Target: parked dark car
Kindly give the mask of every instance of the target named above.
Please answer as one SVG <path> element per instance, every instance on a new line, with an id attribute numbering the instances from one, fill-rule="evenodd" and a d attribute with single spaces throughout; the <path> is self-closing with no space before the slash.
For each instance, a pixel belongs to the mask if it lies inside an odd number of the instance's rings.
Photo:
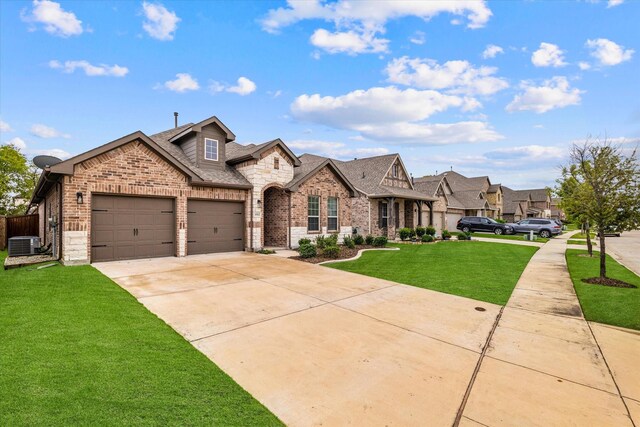
<path id="1" fill-rule="evenodd" d="M 511 224 L 506 224 L 500 223 L 491 218 L 475 216 L 468 216 L 460 219 L 457 223 L 456 228 L 464 232 L 478 231 L 483 232 L 491 232 L 497 235 L 508 234 L 513 234 L 513 229 Z"/>
<path id="2" fill-rule="evenodd" d="M 562 233 L 562 227 L 553 220 L 549 219 L 533 218 L 529 218 L 520 221 L 514 224 L 511 224 L 515 233 L 528 233 L 531 231 L 543 238 L 547 238 L 558 235 Z"/>
<path id="3" fill-rule="evenodd" d="M 603 230 L 605 238 L 606 237 L 620 237 L 621 234 L 620 227 L 616 225 L 612 225 L 607 227 Z"/>

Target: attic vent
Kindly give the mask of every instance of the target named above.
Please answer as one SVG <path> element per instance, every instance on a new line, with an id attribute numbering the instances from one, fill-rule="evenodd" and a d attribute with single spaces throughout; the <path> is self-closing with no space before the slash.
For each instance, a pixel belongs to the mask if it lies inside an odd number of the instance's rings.
<path id="1" fill-rule="evenodd" d="M 365 177 L 365 173 L 363 170 L 362 175 L 362 179 L 366 178 Z"/>

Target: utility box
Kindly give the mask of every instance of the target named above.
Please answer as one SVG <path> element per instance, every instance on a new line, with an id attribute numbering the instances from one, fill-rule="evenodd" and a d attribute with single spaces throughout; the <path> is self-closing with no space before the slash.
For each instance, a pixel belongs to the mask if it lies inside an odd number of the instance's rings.
<path id="1" fill-rule="evenodd" d="M 38 254 L 38 250 L 40 247 L 40 238 L 36 236 L 17 236 L 8 239 L 8 256 L 25 256 Z"/>

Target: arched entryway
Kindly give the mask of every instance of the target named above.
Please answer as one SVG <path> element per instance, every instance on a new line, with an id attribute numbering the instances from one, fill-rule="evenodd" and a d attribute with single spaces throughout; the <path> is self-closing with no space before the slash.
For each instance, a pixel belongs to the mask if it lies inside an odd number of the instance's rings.
<path id="1" fill-rule="evenodd" d="M 289 195 L 280 187 L 273 186 L 266 189 L 263 193 L 263 247 L 288 247 L 288 242 L 289 201 Z"/>

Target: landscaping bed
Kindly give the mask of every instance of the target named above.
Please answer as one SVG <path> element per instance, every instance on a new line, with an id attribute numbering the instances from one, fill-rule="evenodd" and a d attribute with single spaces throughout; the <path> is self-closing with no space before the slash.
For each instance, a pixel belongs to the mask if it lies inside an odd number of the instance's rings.
<path id="1" fill-rule="evenodd" d="M 628 328 L 640 330 L 640 277 L 607 255 L 607 274 L 610 279 L 618 280 L 636 286 L 636 288 L 628 288 L 587 283 L 583 279 L 595 278 L 599 277 L 599 252 L 594 251 L 594 257 L 589 257 L 586 250 L 568 249 L 565 254 L 569 271 L 586 320 L 593 321 Z"/>
<path id="2" fill-rule="evenodd" d="M 281 425 L 280 421 L 205 356 L 166 324 L 151 313 L 132 296 L 91 266 L 65 267 L 58 265 L 40 270 L 30 267 L 0 271 L 0 407 L 0 426 L 27 425 Z M 0 252 L 0 261 L 7 255 Z"/>
<path id="3" fill-rule="evenodd" d="M 511 245 L 475 241 L 464 241 L 459 243 L 417 244 L 389 244 L 400 249 L 396 251 L 366 251 L 358 260 L 326 264 L 327 268 L 333 268 L 433 290 L 502 305 L 506 304 L 519 278 L 530 259 L 539 248 L 533 246 Z"/>
<path id="4" fill-rule="evenodd" d="M 354 248 L 349 248 L 343 245 L 339 246 L 340 253 L 335 257 L 328 257 L 321 255 L 317 255 L 313 257 L 305 258 L 300 256 L 292 257 L 290 258 L 292 259 L 306 262 L 316 264 L 327 261 L 346 259 L 352 258 L 356 256 L 359 250 L 366 249 L 375 249 L 374 245 L 359 245 Z"/>
<path id="5" fill-rule="evenodd" d="M 495 239 L 508 240 L 527 241 L 524 234 L 517 234 L 505 235 L 507 234 L 498 235 L 491 233 L 482 233 L 474 232 L 476 233 L 471 233 L 471 237 L 486 238 Z M 545 243 L 549 241 L 549 238 L 543 238 L 535 235 L 535 239 L 533 242 Z M 457 232 L 453 232 L 452 235 L 457 236 L 462 233 Z"/>

